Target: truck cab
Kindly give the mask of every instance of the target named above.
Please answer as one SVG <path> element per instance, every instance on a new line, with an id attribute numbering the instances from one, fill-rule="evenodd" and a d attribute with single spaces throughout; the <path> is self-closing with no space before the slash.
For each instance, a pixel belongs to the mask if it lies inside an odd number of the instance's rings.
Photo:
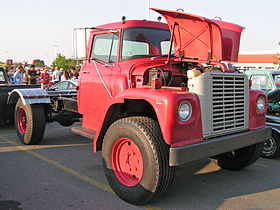
<path id="1" fill-rule="evenodd" d="M 266 126 L 265 118 L 266 106 L 266 95 L 263 91 L 250 89 L 247 75 L 235 71 L 230 61 L 237 61 L 240 38 L 243 27 L 231 23 L 209 19 L 180 11 L 153 9 L 166 19 L 167 23 L 142 20 L 125 20 L 96 27 L 78 28 L 74 30 L 74 47 L 75 57 L 83 60 L 78 83 L 77 97 L 73 95 L 67 100 L 67 95 L 60 96 L 37 90 L 35 96 L 20 94 L 20 90 L 10 94 L 11 104 L 18 99 L 14 116 L 19 116 L 17 126 L 19 136 L 25 144 L 37 143 L 41 141 L 44 131 L 44 123 L 58 118 L 51 118 L 53 110 L 59 110 L 63 113 L 76 112 L 82 116 L 82 125 L 73 127 L 72 131 L 93 140 L 94 153 L 101 150 L 104 172 L 111 187 L 120 198 L 132 204 L 143 204 L 159 198 L 172 184 L 176 166 L 210 157 L 217 159 L 218 164 L 222 169 L 236 170 L 249 166 L 257 160 L 263 147 L 263 142 L 271 137 L 271 129 Z M 27 121 L 22 122 L 22 115 L 40 124 L 40 132 L 36 132 L 36 128 Z M 33 120 L 33 112 L 39 113 L 37 118 Z"/>

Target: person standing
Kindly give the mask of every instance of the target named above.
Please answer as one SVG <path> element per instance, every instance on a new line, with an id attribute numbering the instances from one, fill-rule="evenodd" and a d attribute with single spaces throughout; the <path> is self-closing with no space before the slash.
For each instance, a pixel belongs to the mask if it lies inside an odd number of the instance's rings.
<path id="1" fill-rule="evenodd" d="M 23 84 L 23 67 L 21 66 L 20 65 L 17 69 L 16 73 L 14 75 L 15 81 L 16 79 L 16 84 Z"/>
<path id="2" fill-rule="evenodd" d="M 36 84 L 37 71 L 35 69 L 35 65 L 31 65 L 27 72 L 28 78 L 28 84 Z"/>
<path id="3" fill-rule="evenodd" d="M 69 79 L 69 75 L 66 69 L 65 71 L 64 69 L 63 74 L 61 77 L 61 81 L 64 81 Z"/>
<path id="4" fill-rule="evenodd" d="M 70 79 L 78 79 L 79 75 L 75 68 L 76 67 L 72 67 L 70 68 L 71 72 L 69 76 L 70 76 Z"/>
<path id="5" fill-rule="evenodd" d="M 23 76 L 23 84 L 26 84 L 24 85 L 28 84 L 28 77 L 27 72 L 24 68 L 23 70 L 23 74 L 22 72 Z"/>
<path id="6" fill-rule="evenodd" d="M 36 83 L 39 84 L 41 83 L 41 76 L 40 78 L 41 73 L 40 69 L 37 69 L 36 74 Z"/>
<path id="7" fill-rule="evenodd" d="M 48 89 L 49 87 L 49 82 L 51 79 L 50 74 L 46 71 L 48 71 L 48 69 L 46 66 L 43 71 L 43 74 L 42 72 L 40 76 L 41 80 L 41 88 L 44 89 Z"/>
<path id="8" fill-rule="evenodd" d="M 61 77 L 62 77 L 64 73 L 64 69 L 62 68 L 60 68 L 59 79 L 59 81 L 61 81 Z"/>
<path id="9" fill-rule="evenodd" d="M 59 82 L 59 78 L 60 70 L 59 72 L 58 67 L 55 67 L 55 69 L 52 75 L 53 79 L 53 83 L 55 84 Z"/>

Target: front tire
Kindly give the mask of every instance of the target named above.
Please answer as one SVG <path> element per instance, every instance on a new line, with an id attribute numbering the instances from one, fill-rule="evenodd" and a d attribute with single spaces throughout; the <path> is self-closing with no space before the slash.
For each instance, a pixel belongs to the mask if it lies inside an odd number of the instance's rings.
<path id="1" fill-rule="evenodd" d="M 102 150 L 103 168 L 108 181 L 111 187 L 120 198 L 130 203 L 139 205 L 158 199 L 171 186 L 174 176 L 174 167 L 169 167 L 169 146 L 164 142 L 159 125 L 156 121 L 146 117 L 128 117 L 117 121 L 112 124 L 107 131 L 103 141 Z"/>
<path id="2" fill-rule="evenodd" d="M 230 152 L 225 153 L 220 155 L 218 155 L 218 164 L 221 168 L 229 170 L 238 170 L 246 167 L 254 163 L 259 157 L 261 153 L 263 147 L 263 143 L 259 143 L 254 145 L 253 145 L 243 148 Z"/>
<path id="3" fill-rule="evenodd" d="M 262 151 L 261 156 L 262 157 L 270 159 L 276 158 L 280 156 L 280 137 L 278 132 L 274 131 L 272 131 L 272 137 L 268 140 L 264 142 L 264 146 Z"/>
<path id="4" fill-rule="evenodd" d="M 40 143 L 43 137 L 45 129 L 45 123 L 46 123 L 44 110 L 42 104 L 29 104 L 23 105 L 23 101 L 19 98 L 15 108 L 14 118 L 15 120 L 15 126 L 17 133 L 18 136 L 23 144 L 29 145 L 36 144 Z"/>

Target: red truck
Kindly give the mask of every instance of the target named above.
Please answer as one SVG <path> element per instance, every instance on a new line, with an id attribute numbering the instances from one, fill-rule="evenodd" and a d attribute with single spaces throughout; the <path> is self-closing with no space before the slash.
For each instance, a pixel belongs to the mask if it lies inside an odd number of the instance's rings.
<path id="1" fill-rule="evenodd" d="M 73 132 L 93 139 L 94 152 L 102 150 L 102 160 L 105 174 L 110 185 L 116 194 L 125 201 L 135 204 L 143 204 L 159 198 L 172 184 L 176 166 L 197 160 L 210 157 L 217 159 L 218 164 L 222 169 L 236 170 L 249 166 L 257 160 L 262 150 L 263 142 L 271 137 L 271 128 L 266 127 L 265 114 L 267 105 L 265 92 L 257 90 L 251 90 L 247 76 L 235 70 L 228 62 L 237 60 L 242 27 L 226 22 L 209 19 L 179 11 L 152 9 L 164 16 L 168 24 L 144 20 L 129 20 L 91 28 L 75 29 L 75 47 L 76 57 L 83 58 L 84 62 L 80 71 L 78 91 L 69 93 L 49 92 L 39 89 L 27 90 L 14 90 L 9 96 L 8 103 L 16 103 L 15 116 L 15 125 L 19 137 L 24 144 L 36 144 L 42 140 L 46 123 L 56 121 L 64 125 L 70 125 L 82 119 L 82 127 L 72 127 Z M 85 39 L 87 29 L 90 30 L 89 40 Z"/>

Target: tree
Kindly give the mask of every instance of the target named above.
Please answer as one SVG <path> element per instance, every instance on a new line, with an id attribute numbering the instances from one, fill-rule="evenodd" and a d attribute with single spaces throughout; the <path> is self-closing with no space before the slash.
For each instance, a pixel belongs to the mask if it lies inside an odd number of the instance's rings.
<path id="1" fill-rule="evenodd" d="M 55 67 L 64 68 L 62 69 L 70 70 L 71 67 L 75 67 L 78 71 L 80 69 L 82 61 L 80 60 L 76 60 L 72 58 L 65 58 L 67 57 L 59 53 L 54 61 L 52 62 L 51 66 L 54 70 Z"/>
<path id="2" fill-rule="evenodd" d="M 0 66 L 1 68 L 5 68 L 5 63 L 1 62 L 0 61 Z"/>
<path id="3" fill-rule="evenodd" d="M 44 61 L 39 59 L 35 59 L 34 61 L 33 59 L 33 64 L 37 67 L 45 67 Z"/>
<path id="4" fill-rule="evenodd" d="M 22 62 L 15 62 L 14 64 L 15 68 L 20 67 L 18 66 L 22 66 Z M 25 60 L 24 65 L 25 68 L 26 66 L 27 68 L 28 64 Z"/>
<path id="5" fill-rule="evenodd" d="M 11 69 L 15 66 L 11 65 L 10 60 L 6 60 L 5 65 L 5 69 L 8 68 L 9 69 Z"/>
<path id="6" fill-rule="evenodd" d="M 273 57 L 277 59 L 277 61 L 273 63 L 276 65 L 277 65 L 277 69 L 280 70 L 280 54 L 278 54 L 275 56 Z"/>

